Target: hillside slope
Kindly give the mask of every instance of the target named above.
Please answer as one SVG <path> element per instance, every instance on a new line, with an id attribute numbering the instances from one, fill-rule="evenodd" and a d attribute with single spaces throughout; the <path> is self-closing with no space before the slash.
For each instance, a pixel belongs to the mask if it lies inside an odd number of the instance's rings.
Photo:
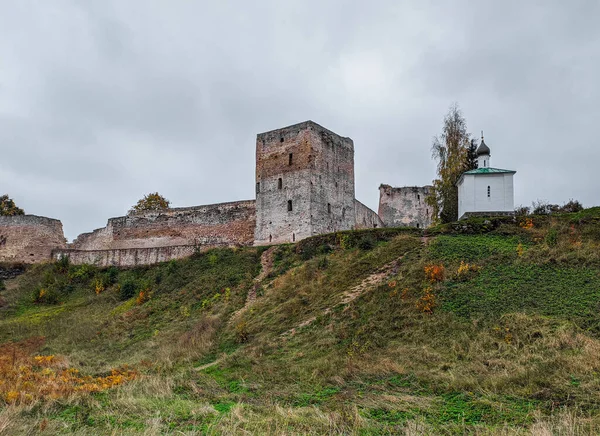
<path id="1" fill-rule="evenodd" d="M 219 249 L 152 267 L 124 270 L 76 266 L 64 262 L 33 266 L 17 278 L 6 280 L 0 291 L 0 434 L 456 434 L 596 434 L 600 432 L 600 209 L 589 209 L 578 214 L 512 219 L 475 220 L 433 228 L 425 236 L 415 229 L 385 229 L 331 234 L 272 248 Z"/>

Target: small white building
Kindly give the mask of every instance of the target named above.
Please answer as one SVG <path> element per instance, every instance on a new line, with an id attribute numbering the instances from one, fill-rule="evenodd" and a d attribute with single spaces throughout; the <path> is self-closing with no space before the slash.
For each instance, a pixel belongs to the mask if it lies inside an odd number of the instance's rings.
<path id="1" fill-rule="evenodd" d="M 481 143 L 477 150 L 478 168 L 464 173 L 457 183 L 458 190 L 459 210 L 458 215 L 460 220 L 474 215 L 485 216 L 509 215 L 514 213 L 514 192 L 513 177 L 516 171 L 493 168 L 490 164 L 491 151 L 482 138 Z"/>

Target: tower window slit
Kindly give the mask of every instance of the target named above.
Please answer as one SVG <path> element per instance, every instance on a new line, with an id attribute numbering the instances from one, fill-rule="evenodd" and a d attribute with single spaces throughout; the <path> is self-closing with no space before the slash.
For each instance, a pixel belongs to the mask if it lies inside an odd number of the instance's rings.
<path id="1" fill-rule="evenodd" d="M 256 185 L 256 194 L 259 194 L 260 192 L 260 182 L 257 182 Z"/>
<path id="2" fill-rule="evenodd" d="M 278 189 L 281 190 L 283 186 L 282 183 L 282 178 L 279 178 L 278 181 Z"/>
<path id="3" fill-rule="evenodd" d="M 331 205 L 332 204 L 328 203 L 327 208 L 329 214 L 331 214 Z"/>
<path id="4" fill-rule="evenodd" d="M 293 153 L 289 153 L 289 165 L 291 166 L 293 162 Z"/>
<path id="5" fill-rule="evenodd" d="M 292 212 L 293 208 L 292 200 L 288 200 L 287 205 L 287 210 Z"/>

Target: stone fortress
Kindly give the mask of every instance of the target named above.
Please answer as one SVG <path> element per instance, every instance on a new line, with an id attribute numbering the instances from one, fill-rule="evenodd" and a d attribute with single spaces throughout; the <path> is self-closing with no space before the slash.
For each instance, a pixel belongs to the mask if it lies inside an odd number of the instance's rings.
<path id="1" fill-rule="evenodd" d="M 151 264 L 189 256 L 196 251 L 210 248 L 277 244 L 295 242 L 314 235 L 352 229 L 409 226 L 424 228 L 431 224 L 430 212 L 425 200 L 431 186 L 395 188 L 388 185 L 380 185 L 379 213 L 374 212 L 355 198 L 354 155 L 354 143 L 350 138 L 342 137 L 311 121 L 259 134 L 256 140 L 256 199 L 252 200 L 138 213 L 130 213 L 126 216 L 109 219 L 106 227 L 79 236 L 70 245 L 65 242 L 61 221 L 32 215 L 0 217 L 0 262 L 21 263 L 37 263 L 68 255 L 73 264 L 89 263 L 104 267 L 113 265 L 126 267 Z"/>

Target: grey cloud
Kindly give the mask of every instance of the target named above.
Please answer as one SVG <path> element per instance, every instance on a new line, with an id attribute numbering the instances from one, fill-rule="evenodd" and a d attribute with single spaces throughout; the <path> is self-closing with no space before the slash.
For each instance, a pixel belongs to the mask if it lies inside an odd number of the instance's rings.
<path id="1" fill-rule="evenodd" d="M 430 183 L 435 176 L 435 165 L 430 156 L 431 137 L 439 132 L 444 114 L 453 101 L 460 103 L 474 136 L 484 128 L 495 166 L 516 169 L 516 202 L 527 204 L 540 197 L 557 203 L 576 197 L 588 205 L 598 204 L 594 166 L 600 158 L 595 136 L 599 97 L 600 30 L 595 24 L 600 8 L 596 1 L 490 2 L 377 1 L 373 2 L 317 1 L 198 2 L 54 0 L 43 2 L 4 2 L 0 19 L 0 191 L 10 193 L 28 212 L 62 219 L 69 238 L 103 225 L 108 217 L 122 214 L 145 193 L 158 190 L 179 206 L 253 198 L 255 134 L 309 119 L 355 140 L 357 197 L 376 210 L 379 184 L 409 185 Z"/>

